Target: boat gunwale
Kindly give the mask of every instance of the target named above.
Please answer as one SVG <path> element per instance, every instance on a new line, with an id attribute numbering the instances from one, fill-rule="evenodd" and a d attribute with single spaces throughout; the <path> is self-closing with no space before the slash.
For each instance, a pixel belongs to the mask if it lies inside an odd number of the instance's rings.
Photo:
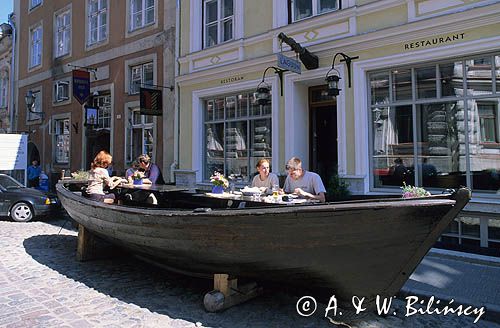
<path id="1" fill-rule="evenodd" d="M 202 211 L 198 212 L 192 209 L 172 208 L 138 207 L 115 204 L 109 204 L 83 197 L 67 189 L 64 184 L 58 183 L 55 190 L 62 193 L 67 197 L 84 204 L 109 210 L 115 210 L 121 212 L 148 215 L 153 215 L 176 216 L 182 217 L 187 216 L 232 216 L 236 214 L 240 216 L 252 215 L 285 214 L 293 214 L 331 212 L 339 212 L 369 208 L 375 209 L 413 207 L 446 206 L 454 206 L 457 200 L 451 199 L 454 194 L 445 194 L 433 195 L 425 197 L 407 199 L 401 198 L 386 198 L 359 200 L 353 200 L 336 202 L 293 205 L 286 205 L 276 204 L 276 206 L 269 206 L 238 208 L 212 208 L 207 211 Z"/>

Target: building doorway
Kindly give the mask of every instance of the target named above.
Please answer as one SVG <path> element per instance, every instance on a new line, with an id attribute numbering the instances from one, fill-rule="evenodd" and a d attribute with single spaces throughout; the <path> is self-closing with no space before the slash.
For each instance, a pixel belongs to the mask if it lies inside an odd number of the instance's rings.
<path id="1" fill-rule="evenodd" d="M 310 169 L 320 175 L 326 187 L 333 175 L 337 174 L 338 158 L 337 125 L 337 108 L 335 98 L 328 95 L 326 85 L 322 86 L 309 87 L 309 119 L 310 123 L 309 150 Z"/>
<path id="2" fill-rule="evenodd" d="M 110 130 L 106 129 L 95 130 L 87 128 L 86 159 L 86 169 L 90 169 L 90 165 L 93 160 L 99 151 L 104 150 L 110 153 Z"/>

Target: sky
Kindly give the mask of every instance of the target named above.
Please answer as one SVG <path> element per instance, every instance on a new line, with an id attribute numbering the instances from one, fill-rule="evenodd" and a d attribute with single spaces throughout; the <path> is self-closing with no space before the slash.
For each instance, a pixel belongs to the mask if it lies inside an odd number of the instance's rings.
<path id="1" fill-rule="evenodd" d="M 13 1 L 15 0 L 0 0 L 0 23 L 7 23 L 8 21 L 8 16 L 13 10 Z"/>

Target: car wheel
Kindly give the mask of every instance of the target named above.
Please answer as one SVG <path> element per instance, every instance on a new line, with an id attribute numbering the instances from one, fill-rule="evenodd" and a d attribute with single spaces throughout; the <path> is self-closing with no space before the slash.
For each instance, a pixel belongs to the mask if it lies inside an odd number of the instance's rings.
<path id="1" fill-rule="evenodd" d="M 33 217 L 33 211 L 30 205 L 24 202 L 20 202 L 15 204 L 12 208 L 10 212 L 11 219 L 17 222 L 26 222 L 30 221 Z"/>

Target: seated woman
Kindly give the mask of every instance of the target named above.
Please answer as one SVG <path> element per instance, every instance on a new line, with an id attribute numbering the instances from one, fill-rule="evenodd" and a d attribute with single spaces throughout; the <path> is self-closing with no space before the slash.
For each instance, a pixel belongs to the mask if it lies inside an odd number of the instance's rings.
<path id="1" fill-rule="evenodd" d="M 279 177 L 275 174 L 270 172 L 270 162 L 266 159 L 260 159 L 257 163 L 256 167 L 259 174 L 254 177 L 251 184 L 251 187 L 260 187 L 261 191 L 271 195 L 273 186 L 279 187 Z"/>
<path id="2" fill-rule="evenodd" d="M 133 176 L 135 172 L 139 170 L 140 166 L 137 160 L 134 160 L 131 165 L 131 167 L 126 170 L 125 177 L 128 181 L 130 183 L 134 182 L 132 181 L 132 176 Z"/>
<path id="3" fill-rule="evenodd" d="M 110 187 L 112 189 L 121 182 L 122 179 L 119 177 L 114 177 L 110 178 L 107 170 L 106 169 L 112 161 L 112 156 L 106 151 L 100 151 L 96 156 L 93 161 L 91 165 L 91 169 L 88 184 L 86 191 L 87 194 L 90 199 L 98 201 L 102 201 L 106 203 L 113 203 L 115 198 L 115 194 L 105 194 L 103 189 L 105 185 Z"/>

